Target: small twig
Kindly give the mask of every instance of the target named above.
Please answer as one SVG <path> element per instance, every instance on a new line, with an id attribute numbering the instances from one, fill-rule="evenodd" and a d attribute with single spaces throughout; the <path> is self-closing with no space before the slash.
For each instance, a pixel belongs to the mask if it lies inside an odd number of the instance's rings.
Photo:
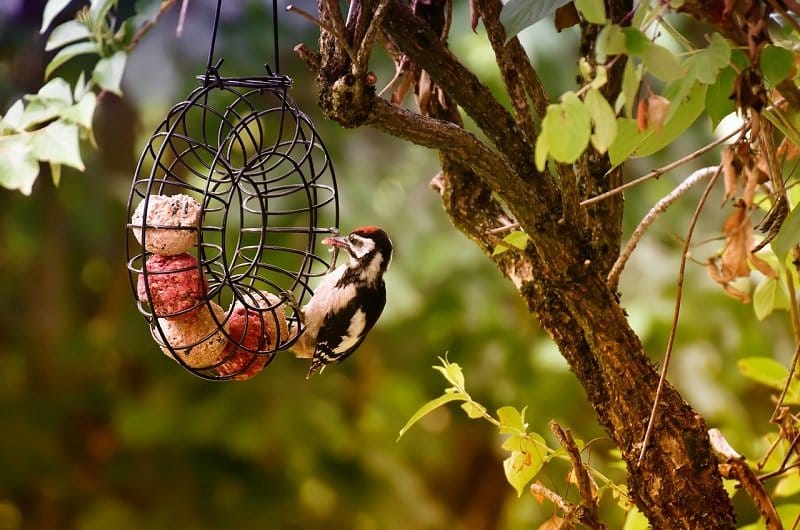
<path id="1" fill-rule="evenodd" d="M 582 504 L 586 511 L 582 518 L 581 523 L 591 528 L 599 530 L 606 527 L 600 522 L 597 511 L 597 504 L 598 500 L 592 488 L 592 483 L 586 468 L 582 461 L 578 448 L 573 438 L 569 429 L 563 429 L 555 420 L 551 420 L 549 425 L 551 430 L 559 441 L 560 445 L 567 451 L 571 461 L 580 496 L 582 500 Z"/>
<path id="2" fill-rule="evenodd" d="M 776 407 L 770 420 L 771 422 L 775 420 L 782 406 L 790 385 L 794 378 L 795 369 L 797 364 L 800 359 L 800 342 L 798 342 L 796 346 L 789 370 L 788 377 L 779 397 Z"/>
<path id="3" fill-rule="evenodd" d="M 388 0 L 381 0 L 375 11 L 359 47 L 355 55 L 353 62 L 353 73 L 357 79 L 362 77 L 366 72 L 373 45 L 377 34 L 386 11 Z"/>
<path id="4" fill-rule="evenodd" d="M 795 341 L 796 343 L 800 344 L 800 312 L 798 309 L 798 299 L 796 290 L 791 272 L 787 272 L 786 276 L 788 289 L 790 298 L 790 313 Z"/>
<path id="5" fill-rule="evenodd" d="M 643 461 L 654 423 L 661 395 L 665 382 L 675 338 L 680 311 L 687 256 L 693 233 L 701 211 L 707 200 L 714 185 L 722 170 L 721 164 L 716 170 L 707 185 L 696 207 L 691 219 L 682 253 L 677 283 L 677 291 L 674 312 L 667 345 L 660 376 L 646 430 L 638 460 L 639 464 Z"/>
<path id="6" fill-rule="evenodd" d="M 342 32 L 306 11 L 292 4 L 290 4 L 285 8 L 287 12 L 293 12 L 312 22 L 325 31 L 333 35 L 351 59 L 352 61 L 355 56 L 355 53 L 350 46 L 343 32 Z"/>
<path id="7" fill-rule="evenodd" d="M 148 20 L 140 27 L 131 40 L 130 44 L 126 48 L 126 52 L 130 52 L 137 46 L 139 42 L 150 29 L 152 29 L 160 18 L 177 0 L 164 0 L 161 5 L 158 12 L 153 18 Z"/>
<path id="8" fill-rule="evenodd" d="M 746 460 L 733 449 L 718 429 L 710 429 L 709 438 L 712 448 L 721 460 L 718 466 L 719 471 L 723 478 L 736 479 L 751 498 L 764 519 L 767 530 L 782 530 L 782 525 L 772 500 L 765 490 L 762 483 L 747 464 Z"/>
<path id="9" fill-rule="evenodd" d="M 554 504 L 566 515 L 571 514 L 575 507 L 556 493 L 539 483 L 535 483 L 530 486 L 531 493 L 536 496 L 541 496 L 546 498 Z"/>
<path id="10" fill-rule="evenodd" d="M 800 462 L 796 462 L 792 464 L 781 468 L 781 469 L 768 473 L 762 475 L 758 477 L 759 481 L 764 482 L 770 479 L 783 474 L 787 471 L 800 467 Z"/>
<path id="11" fill-rule="evenodd" d="M 486 232 L 489 234 L 496 234 L 521 228 L 519 223 L 512 223 L 495 228 L 491 229 Z"/>
<path id="12" fill-rule="evenodd" d="M 614 264 L 607 278 L 607 284 L 613 288 L 617 284 L 622 271 L 633 252 L 646 231 L 650 226 L 667 208 L 696 184 L 707 177 L 712 176 L 715 172 L 719 172 L 719 167 L 707 167 L 695 171 L 680 184 L 671 192 L 656 203 L 645 216 L 636 228 Z"/>
<path id="13" fill-rule="evenodd" d="M 743 125 L 742 127 L 724 137 L 717 140 L 690 154 L 683 157 L 667 165 L 656 169 L 642 176 L 608 191 L 585 200 L 580 203 L 581 206 L 587 206 L 608 198 L 653 178 L 657 178 L 674 169 L 686 163 L 699 157 L 725 142 L 729 140 L 734 136 L 743 132 L 750 125 Z"/>
<path id="14" fill-rule="evenodd" d="M 189 0 L 183 0 L 176 29 L 176 33 L 178 37 L 182 36 L 184 26 L 187 12 L 188 8 Z"/>

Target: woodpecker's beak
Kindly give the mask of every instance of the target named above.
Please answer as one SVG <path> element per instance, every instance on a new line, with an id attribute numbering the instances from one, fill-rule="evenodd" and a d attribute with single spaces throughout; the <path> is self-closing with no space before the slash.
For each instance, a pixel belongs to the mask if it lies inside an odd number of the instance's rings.
<path id="1" fill-rule="evenodd" d="M 336 237 L 328 237 L 322 240 L 322 243 L 328 246 L 343 248 L 349 250 L 350 246 L 349 242 L 346 237 L 334 236 Z"/>

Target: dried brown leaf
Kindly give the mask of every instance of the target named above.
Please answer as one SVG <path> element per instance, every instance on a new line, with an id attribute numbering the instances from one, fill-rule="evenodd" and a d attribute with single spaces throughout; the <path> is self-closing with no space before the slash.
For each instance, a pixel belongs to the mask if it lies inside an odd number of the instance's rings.
<path id="1" fill-rule="evenodd" d="M 663 126 L 671 105 L 670 101 L 665 97 L 658 95 L 652 95 L 648 98 L 647 111 L 647 122 L 654 130 L 658 135 L 661 131 Z"/>
<path id="2" fill-rule="evenodd" d="M 779 157 L 783 157 L 787 160 L 792 160 L 796 158 L 800 155 L 800 148 L 786 136 L 782 141 L 777 150 L 777 154 Z"/>
<path id="3" fill-rule="evenodd" d="M 420 78 L 418 83 L 417 100 L 418 107 L 423 114 L 428 107 L 428 103 L 430 99 L 433 88 L 433 81 L 427 71 L 423 70 L 420 75 Z"/>
<path id="4" fill-rule="evenodd" d="M 725 237 L 725 245 L 722 254 L 720 270 L 724 278 L 729 281 L 739 277 L 749 276 L 750 270 L 748 264 L 748 258 L 753 245 L 753 228 L 749 219 L 746 215 L 746 208 L 742 205 L 737 205 L 734 212 L 726 219 L 723 228 L 723 233 Z"/>
<path id="5" fill-rule="evenodd" d="M 721 162 L 723 167 L 724 177 L 724 195 L 723 200 L 733 199 L 737 196 L 738 192 L 739 173 L 734 162 L 734 151 L 732 147 L 728 147 L 722 151 L 721 158 Z"/>
<path id="6" fill-rule="evenodd" d="M 648 127 L 648 98 L 642 98 L 638 101 L 636 115 L 637 121 L 637 125 L 640 132 L 646 131 Z"/>
<path id="7" fill-rule="evenodd" d="M 571 2 L 558 8 L 557 8 L 554 14 L 554 24 L 557 31 L 560 32 L 564 29 L 571 27 L 580 23 L 580 17 L 574 3 Z"/>

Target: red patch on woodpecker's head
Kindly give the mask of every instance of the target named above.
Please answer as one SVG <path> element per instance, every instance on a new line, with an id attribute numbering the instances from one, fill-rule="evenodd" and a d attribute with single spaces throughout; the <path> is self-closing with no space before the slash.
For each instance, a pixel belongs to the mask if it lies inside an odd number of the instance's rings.
<path id="1" fill-rule="evenodd" d="M 351 232 L 363 236 L 369 236 L 376 233 L 383 232 L 383 230 L 376 226 L 370 226 L 363 226 L 355 229 Z"/>

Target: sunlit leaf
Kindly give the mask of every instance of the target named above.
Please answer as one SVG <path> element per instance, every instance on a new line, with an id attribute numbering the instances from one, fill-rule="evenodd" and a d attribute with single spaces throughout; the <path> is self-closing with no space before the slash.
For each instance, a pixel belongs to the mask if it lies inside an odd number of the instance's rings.
<path id="1" fill-rule="evenodd" d="M 516 434 L 520 435 L 525 433 L 527 429 L 524 420 L 525 408 L 521 412 L 514 407 L 509 406 L 505 406 L 497 410 L 498 418 L 500 422 L 500 434 Z"/>
<path id="2" fill-rule="evenodd" d="M 787 216 L 783 223 L 777 236 L 772 240 L 771 245 L 775 254 L 779 259 L 783 259 L 791 250 L 793 246 L 800 242 L 800 207 L 795 207 Z"/>
<path id="3" fill-rule="evenodd" d="M 434 410 L 448 403 L 455 401 L 464 401 L 467 399 L 465 395 L 460 393 L 448 393 L 430 401 L 417 410 L 399 432 L 397 439 L 398 440 L 416 423 L 425 416 Z"/>
<path id="4" fill-rule="evenodd" d="M 22 130 L 21 123 L 24 110 L 24 105 L 22 99 L 18 99 L 10 107 L 0 122 L 0 127 L 9 128 L 12 130 L 18 131 Z"/>
<path id="5" fill-rule="evenodd" d="M 40 160 L 58 164 L 63 164 L 81 170 L 85 169 L 80 155 L 78 126 L 58 120 L 31 134 L 34 155 Z"/>
<path id="6" fill-rule="evenodd" d="M 626 27 L 622 29 L 625 39 L 625 49 L 629 55 L 636 56 L 641 56 L 650 46 L 652 44 L 648 37 L 640 30 L 634 27 Z"/>
<path id="7" fill-rule="evenodd" d="M 575 6 L 584 18 L 587 21 L 594 24 L 605 24 L 607 20 L 605 6 L 603 0 L 575 0 Z"/>
<path id="8" fill-rule="evenodd" d="M 521 31 L 553 13 L 559 7 L 569 3 L 570 0 L 538 0 L 534 2 L 527 0 L 510 0 L 503 5 L 500 14 L 500 20 L 506 31 L 508 41 L 515 36 Z"/>
<path id="9" fill-rule="evenodd" d="M 795 470 L 790 472 L 779 480 L 774 489 L 773 494 L 778 497 L 788 497 L 800 493 L 800 474 Z"/>
<path id="10" fill-rule="evenodd" d="M 89 41 L 80 42 L 66 46 L 59 51 L 47 65 L 45 71 L 45 78 L 49 79 L 52 73 L 61 66 L 70 60 L 78 56 L 88 54 L 97 54 L 99 50 L 96 43 Z"/>
<path id="11" fill-rule="evenodd" d="M 648 530 L 650 527 L 649 522 L 645 516 L 634 505 L 628 512 L 622 530 Z"/>
<path id="12" fill-rule="evenodd" d="M 48 0 L 44 7 L 42 23 L 40 29 L 40 33 L 45 33 L 52 23 L 55 18 L 70 4 L 71 0 Z"/>
<path id="13" fill-rule="evenodd" d="M 777 279 L 769 278 L 764 278 L 757 286 L 753 292 L 752 301 L 756 317 L 760 320 L 762 320 L 772 313 L 776 309 L 789 309 L 789 303 L 788 295 L 784 290 L 781 284 Z"/>
<path id="14" fill-rule="evenodd" d="M 542 122 L 542 128 L 541 135 L 546 137 L 550 155 L 558 161 L 565 163 L 573 163 L 585 150 L 590 140 L 591 128 L 589 111 L 577 95 L 573 92 L 567 92 L 562 97 L 561 103 L 549 105 L 545 116 Z"/>
<path id="15" fill-rule="evenodd" d="M 534 156 L 535 165 L 538 171 L 544 171 L 546 165 L 548 153 L 550 148 L 547 137 L 542 134 L 539 134 L 536 140 Z M 507 251 L 509 249 L 504 245 L 497 245 L 493 254 L 494 255 Z"/>
<path id="16" fill-rule="evenodd" d="M 694 79 L 707 84 L 711 84 L 715 82 L 720 71 L 729 65 L 731 60 L 731 50 L 730 46 L 724 37 L 717 33 L 714 33 L 708 46 L 700 50 L 685 61 L 684 66 L 689 70 L 690 74 Z"/>
<path id="17" fill-rule="evenodd" d="M 587 92 L 585 99 L 585 103 L 590 115 L 593 126 L 593 131 L 590 138 L 592 144 L 599 153 L 604 154 L 615 140 L 617 133 L 617 121 L 615 113 L 611 106 L 598 89 L 592 89 Z"/>
<path id="18" fill-rule="evenodd" d="M 705 94 L 708 86 L 697 82 L 694 87 L 685 98 L 680 101 L 671 100 L 672 106 L 677 108 L 670 119 L 665 123 L 661 134 L 657 135 L 651 130 L 640 132 L 634 120 L 624 118 L 617 120 L 619 128 L 616 140 L 609 149 L 609 154 L 613 167 L 618 165 L 631 157 L 639 157 L 648 156 L 662 149 L 671 143 L 691 126 L 704 110 Z"/>
<path id="19" fill-rule="evenodd" d="M 97 100 L 96 95 L 92 92 L 86 92 L 80 100 L 75 104 L 62 110 L 60 114 L 63 119 L 70 122 L 75 123 L 89 130 L 92 126 L 92 119 L 94 115 Z"/>
<path id="20" fill-rule="evenodd" d="M 123 94 L 120 87 L 127 59 L 127 53 L 123 51 L 119 51 L 110 57 L 101 59 L 97 64 L 93 73 L 93 80 L 103 89 L 118 95 Z"/>
<path id="21" fill-rule="evenodd" d="M 469 418 L 474 419 L 481 418 L 486 411 L 485 407 L 477 403 L 469 401 L 468 402 L 462 403 L 461 407 L 467 414 Z"/>
<path id="22" fill-rule="evenodd" d="M 788 77 L 792 69 L 794 62 L 794 57 L 791 51 L 784 48 L 768 44 L 762 50 L 760 55 L 759 64 L 765 80 L 766 88 L 772 88 Z"/>
<path id="23" fill-rule="evenodd" d="M 525 250 L 529 241 L 530 241 L 530 237 L 523 231 L 515 230 L 517 231 L 513 231 L 503 238 L 503 242 L 519 250 Z"/>
<path id="24" fill-rule="evenodd" d="M 62 165 L 55 163 L 50 163 L 49 166 L 50 166 L 51 176 L 53 182 L 56 187 L 58 187 L 60 183 L 61 179 Z"/>
<path id="25" fill-rule="evenodd" d="M 91 37 L 91 30 L 84 24 L 76 20 L 70 20 L 55 27 L 51 33 L 48 39 L 45 47 L 45 51 L 51 51 L 71 43 Z"/>
<path id="26" fill-rule="evenodd" d="M 438 371 L 454 386 L 461 389 L 465 388 L 465 380 L 462 369 L 458 363 L 451 363 L 446 358 L 442 359 L 440 356 L 441 366 L 433 366 L 434 369 Z"/>
<path id="27" fill-rule="evenodd" d="M 598 63 L 604 63 L 609 55 L 617 55 L 625 52 L 625 36 L 620 25 L 615 24 L 610 24 L 603 27 L 598 35 L 596 47 L 597 59 Z"/>
<path id="28" fill-rule="evenodd" d="M 30 195 L 34 183 L 39 173 L 39 165 L 27 135 L 13 135 L 11 136 L 0 136 L 0 186 L 10 189 L 16 189 L 26 195 Z"/>
<path id="29" fill-rule="evenodd" d="M 91 18 L 95 21 L 99 21 L 100 19 L 105 17 L 109 10 L 113 7 L 117 0 L 90 0 L 90 5 L 89 14 Z"/>
<path id="30" fill-rule="evenodd" d="M 741 373 L 750 379 L 775 389 L 782 390 L 789 372 L 786 367 L 774 359 L 766 357 L 749 357 L 738 360 L 738 367 Z"/>
<path id="31" fill-rule="evenodd" d="M 642 71 L 642 67 L 636 67 L 632 60 L 628 60 L 623 71 L 622 91 L 620 95 L 624 95 L 624 110 L 627 117 L 632 117 L 633 113 L 633 108 L 638 94 L 641 81 Z"/>
<path id="32" fill-rule="evenodd" d="M 525 487 L 538 473 L 544 464 L 543 451 L 539 448 L 529 441 L 527 450 L 523 451 L 513 451 L 510 456 L 505 459 L 503 463 L 504 472 L 508 481 L 514 488 L 517 491 L 518 497 L 522 495 Z"/>

